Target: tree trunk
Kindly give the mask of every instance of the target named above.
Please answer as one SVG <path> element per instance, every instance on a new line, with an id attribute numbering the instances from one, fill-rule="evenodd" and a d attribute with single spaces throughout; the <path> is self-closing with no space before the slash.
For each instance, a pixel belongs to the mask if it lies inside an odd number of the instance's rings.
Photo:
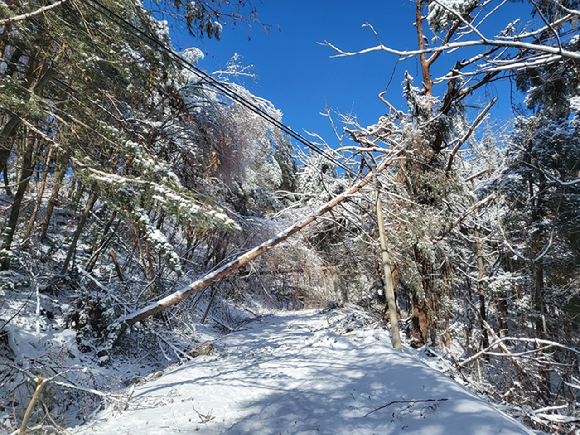
<path id="1" fill-rule="evenodd" d="M 47 155 L 44 167 L 43 168 L 41 184 L 38 192 L 35 206 L 33 211 L 29 219 L 29 221 L 23 237 L 25 243 L 27 244 L 33 228 L 38 212 L 42 199 L 46 185 L 48 174 L 48 168 L 52 154 L 55 147 L 51 146 Z"/>
<path id="2" fill-rule="evenodd" d="M 428 338 L 431 338 L 432 344 L 435 345 L 436 339 L 436 329 L 433 323 L 433 317 L 432 308 L 429 303 L 433 296 L 432 287 L 432 283 L 433 267 L 428 258 L 427 259 L 416 244 L 414 247 L 414 255 L 416 264 L 421 278 L 422 294 L 418 294 L 418 290 L 413 291 L 412 299 L 412 317 L 411 321 L 412 325 L 411 332 L 414 339 L 414 347 L 420 347 L 426 344 Z"/>
<path id="3" fill-rule="evenodd" d="M 423 16 L 422 5 L 423 7 L 423 0 L 416 0 L 416 20 L 415 25 L 417 30 L 418 44 L 418 49 L 422 51 L 425 47 L 425 39 L 422 26 L 424 17 Z M 423 80 L 423 84 L 425 88 L 425 94 L 431 96 L 432 94 L 432 84 L 430 70 L 430 64 L 428 61 L 426 53 L 423 53 L 419 56 Z"/>
<path id="4" fill-rule="evenodd" d="M 419 299 L 415 293 L 412 297 L 412 307 L 411 330 L 411 334 L 413 339 L 412 347 L 418 348 L 424 346 L 427 342 L 429 326 L 429 309 L 427 301 Z"/>
<path id="5" fill-rule="evenodd" d="M 117 209 L 111 215 L 108 221 L 103 230 L 103 234 L 100 241 L 94 245 L 92 250 L 92 254 L 84 269 L 88 272 L 91 272 L 95 265 L 99 256 L 104 250 L 116 232 L 120 222 L 119 220 L 110 235 L 108 233 L 117 215 Z"/>
<path id="6" fill-rule="evenodd" d="M 87 221 L 91 211 L 98 198 L 98 194 L 96 190 L 93 190 L 90 195 L 75 232 L 64 263 L 61 271 L 61 275 L 64 275 L 67 271 L 75 251 L 78 240 L 82 232 Z"/>
<path id="7" fill-rule="evenodd" d="M 47 233 L 50 222 L 54 208 L 57 205 L 59 193 L 63 183 L 66 172 L 66 166 L 64 166 L 58 170 L 51 194 L 46 206 L 44 217 L 39 229 L 40 237 L 41 240 L 46 238 Z"/>
<path id="8" fill-rule="evenodd" d="M 488 321 L 487 320 L 485 305 L 485 295 L 483 282 L 484 276 L 484 270 L 483 257 L 479 234 L 477 226 L 474 229 L 474 234 L 476 247 L 476 251 L 478 272 L 478 284 L 479 306 L 481 323 L 482 337 L 482 347 L 485 348 L 489 347 L 489 340 L 487 331 L 484 326 L 484 322 Z"/>
<path id="9" fill-rule="evenodd" d="M 534 295 L 536 315 L 536 336 L 539 338 L 547 338 L 547 330 L 545 310 L 545 305 L 543 299 L 543 265 L 541 259 L 535 262 L 532 262 L 532 268 L 534 277 L 535 295 Z"/>
<path id="10" fill-rule="evenodd" d="M 7 229 L 5 231 L 5 236 L 2 246 L 2 250 L 10 251 L 11 247 L 18 222 L 22 203 L 25 194 L 28 188 L 30 178 L 33 172 L 33 166 L 32 162 L 33 158 L 33 145 L 34 139 L 28 136 L 25 140 L 25 150 L 22 161 L 22 169 L 17 189 L 12 206 Z M 5 259 L 2 264 L 2 269 L 6 269 L 9 265 L 9 260 Z"/>
<path id="11" fill-rule="evenodd" d="M 376 189 L 376 209 L 381 251 L 381 255 L 384 274 L 384 291 L 390 317 L 392 342 L 393 348 L 397 350 L 402 350 L 401 341 L 397 315 L 397 310 L 395 294 L 391 272 L 391 262 L 387 247 L 382 206 L 378 182 L 376 178 L 376 172 L 373 167 L 373 174 L 375 179 Z"/>
<path id="12" fill-rule="evenodd" d="M 119 264 L 114 250 L 112 249 L 110 249 L 109 253 L 114 264 L 117 275 L 120 281 L 124 282 L 124 279 L 121 268 Z"/>
<path id="13" fill-rule="evenodd" d="M 6 166 L 4 166 L 3 171 L 3 179 L 6 192 L 7 195 L 11 197 L 13 197 L 13 195 L 10 188 L 9 176 L 8 171 L 8 167 Z"/>

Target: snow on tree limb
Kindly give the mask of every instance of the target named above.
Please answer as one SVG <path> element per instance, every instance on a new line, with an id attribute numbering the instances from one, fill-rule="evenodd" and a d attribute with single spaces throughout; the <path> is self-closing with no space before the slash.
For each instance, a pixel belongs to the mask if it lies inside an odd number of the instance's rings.
<path id="1" fill-rule="evenodd" d="M 525 50 L 532 50 L 555 55 L 555 59 L 567 58 L 580 60 L 580 53 L 562 49 L 558 47 L 536 44 L 518 41 L 511 41 L 494 39 L 476 40 L 450 43 L 437 47 L 427 48 L 420 50 L 398 50 L 381 44 L 358 51 L 354 52 L 345 52 L 327 41 L 321 44 L 331 48 L 338 53 L 330 58 L 336 58 L 354 56 L 377 51 L 382 51 L 402 57 L 411 57 L 429 53 L 443 52 L 461 48 L 483 46 L 492 46 L 502 48 L 515 48 Z"/>
<path id="2" fill-rule="evenodd" d="M 550 22 L 539 10 L 539 15 L 542 20 L 540 28 L 530 31 L 515 32 L 515 22 L 510 23 L 495 36 L 491 37 L 484 34 L 480 26 L 494 14 L 499 14 L 501 8 L 506 2 L 502 2 L 482 18 L 478 18 L 478 14 L 470 15 L 479 7 L 482 11 L 489 2 L 468 1 L 462 2 L 435 0 L 429 4 L 429 13 L 425 16 L 418 13 L 416 23 L 426 18 L 440 45 L 430 47 L 426 47 L 422 27 L 418 26 L 417 31 L 420 37 L 418 49 L 400 50 L 383 44 L 373 26 L 367 23 L 363 26 L 371 29 L 377 41 L 377 45 L 357 51 L 347 52 L 326 41 L 321 44 L 332 48 L 336 53 L 333 57 L 345 57 L 359 55 L 377 51 L 383 51 L 404 58 L 431 55 L 424 63 L 430 67 L 440 54 L 462 48 L 473 47 L 491 47 L 489 52 L 478 55 L 476 60 L 483 60 L 484 64 L 478 66 L 474 71 L 463 73 L 453 70 L 445 76 L 434 81 L 448 80 L 457 75 L 474 75 L 518 69 L 526 69 L 560 61 L 564 59 L 580 60 L 580 53 L 569 48 L 559 35 L 556 29 L 568 24 L 574 26 L 579 11 L 563 9 L 565 15 Z M 519 52 L 507 58 L 501 58 L 507 49 L 515 49 Z M 546 34 L 553 35 L 554 41 L 545 41 Z M 498 50 L 503 51 L 499 55 L 491 56 Z M 460 36 L 455 35 L 459 29 L 463 30 Z M 417 1 L 418 8 L 422 7 L 423 2 Z M 471 36 L 470 40 L 461 40 L 466 36 Z M 436 34 L 443 31 L 449 27 L 443 35 Z"/>
<path id="3" fill-rule="evenodd" d="M 9 24 L 27 19 L 43 13 L 48 11 L 59 6 L 68 0 L 60 0 L 52 4 L 42 7 L 35 11 L 0 20 L 0 26 L 5 26 Z"/>

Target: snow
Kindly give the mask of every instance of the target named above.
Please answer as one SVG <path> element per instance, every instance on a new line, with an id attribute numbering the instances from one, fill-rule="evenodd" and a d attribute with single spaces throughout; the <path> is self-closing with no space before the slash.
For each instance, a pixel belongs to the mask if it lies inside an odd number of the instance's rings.
<path id="1" fill-rule="evenodd" d="M 393 351 L 388 331 L 369 326 L 362 311 L 349 306 L 345 309 L 318 311 L 286 312 L 257 320 L 214 342 L 210 355 L 199 356 L 191 362 L 156 373 L 146 382 L 136 385 L 117 397 L 121 398 L 96 415 L 93 421 L 72 430 L 74 434 L 169 434 L 174 433 L 225 434 L 418 434 L 441 435 L 445 434 L 510 435 L 534 433 L 430 366 L 424 359 L 437 360 L 408 347 L 401 352 Z"/>
<path id="2" fill-rule="evenodd" d="M 429 4 L 429 12 L 427 16 L 427 20 L 432 28 L 436 31 L 440 30 L 450 23 L 456 21 L 458 16 L 465 15 L 466 11 L 470 10 L 478 2 L 475 0 L 440 0 L 438 1 L 434 1 Z"/>

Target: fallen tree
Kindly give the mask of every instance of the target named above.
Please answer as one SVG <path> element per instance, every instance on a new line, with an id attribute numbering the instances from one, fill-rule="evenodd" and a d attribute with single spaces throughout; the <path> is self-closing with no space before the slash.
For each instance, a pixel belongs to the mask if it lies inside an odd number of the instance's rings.
<path id="1" fill-rule="evenodd" d="M 115 343 L 127 328 L 178 303 L 206 287 L 212 284 L 249 263 L 251 261 L 287 239 L 347 199 L 372 181 L 373 176 L 371 172 L 343 193 L 322 206 L 313 213 L 260 245 L 246 252 L 212 272 L 208 274 L 164 298 L 150 304 L 141 309 L 122 317 L 119 321 L 112 324 L 109 330 L 108 339 Z M 389 166 L 396 157 L 401 153 L 402 149 L 393 152 L 381 162 L 377 169 L 379 173 Z"/>

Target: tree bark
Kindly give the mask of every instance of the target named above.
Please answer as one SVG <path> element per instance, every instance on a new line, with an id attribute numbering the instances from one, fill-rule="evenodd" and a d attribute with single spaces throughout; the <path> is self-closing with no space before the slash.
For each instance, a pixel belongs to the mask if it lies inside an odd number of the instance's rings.
<path id="1" fill-rule="evenodd" d="M 423 84 L 425 88 L 425 94 L 431 96 L 432 94 L 432 83 L 430 71 L 430 67 L 431 63 L 428 61 L 426 53 L 422 53 L 419 57 L 420 58 L 420 62 L 423 80 Z M 424 36 L 423 31 L 422 25 L 423 21 L 422 8 L 423 4 L 423 0 L 417 0 L 416 5 L 416 20 L 415 24 L 417 31 L 418 42 L 418 46 L 419 50 L 424 50 L 425 46 Z"/>
<path id="2" fill-rule="evenodd" d="M 382 205 L 378 183 L 376 176 L 376 172 L 373 167 L 373 174 L 376 187 L 376 202 L 377 224 L 378 222 L 382 262 L 384 275 L 384 286 L 385 296 L 390 317 L 392 342 L 393 348 L 397 350 L 402 350 L 400 332 L 398 323 L 395 293 L 393 286 L 393 280 L 391 274 L 391 260 L 387 248 Z"/>
<path id="3" fill-rule="evenodd" d="M 50 198 L 48 200 L 42 222 L 39 229 L 40 237 L 41 240 L 46 238 L 47 233 L 50 222 L 54 208 L 57 205 L 59 193 L 63 183 L 66 172 L 66 165 L 57 172 Z"/>
<path id="4" fill-rule="evenodd" d="M 535 293 L 534 298 L 536 314 L 536 336 L 539 338 L 547 338 L 547 328 L 545 310 L 545 306 L 543 298 L 543 265 L 541 259 L 532 263 L 532 268 L 534 279 L 534 283 Z"/>
<path id="5" fill-rule="evenodd" d="M 92 250 L 92 254 L 84 269 L 88 272 L 91 272 L 95 265 L 99 256 L 103 251 L 112 238 L 115 234 L 119 225 L 120 225 L 120 219 L 117 223 L 111 234 L 108 234 L 110 228 L 115 220 L 117 215 L 116 209 L 111 215 L 108 221 L 103 230 L 103 234 L 100 241 L 94 245 Z"/>
<path id="6" fill-rule="evenodd" d="M 33 138 L 29 137 L 25 139 L 25 150 L 22 161 L 22 168 L 17 190 L 12 206 L 7 229 L 5 231 L 5 235 L 1 250 L 10 250 L 18 222 L 22 203 L 29 184 L 30 178 L 33 173 L 33 167 L 32 162 L 34 145 L 28 142 L 34 142 Z M 2 264 L 2 269 L 6 269 L 9 265 L 9 260 L 5 259 Z"/>
<path id="7" fill-rule="evenodd" d="M 75 232 L 64 263 L 61 271 L 61 275 L 64 275 L 67 271 L 71 260 L 76 249 L 79 237 L 82 232 L 87 221 L 91 211 L 98 198 L 98 194 L 96 190 L 93 190 L 90 195 Z"/>
<path id="8" fill-rule="evenodd" d="M 474 229 L 474 234 L 476 247 L 476 251 L 478 272 L 478 284 L 479 306 L 481 323 L 482 337 L 482 344 L 483 348 L 487 348 L 489 345 L 489 341 L 488 334 L 483 322 L 486 322 L 487 320 L 485 305 L 485 295 L 483 282 L 484 276 L 484 270 L 483 257 L 479 233 L 476 226 Z"/>
<path id="9" fill-rule="evenodd" d="M 427 301 L 419 299 L 416 295 L 412 295 L 412 303 L 411 332 L 413 340 L 412 347 L 417 348 L 424 346 L 427 342 L 429 326 L 429 309 Z"/>
<path id="10" fill-rule="evenodd" d="M 118 262 L 115 251 L 112 249 L 110 249 L 109 253 L 114 264 L 117 275 L 120 281 L 124 282 L 124 279 L 121 268 Z"/>
<path id="11" fill-rule="evenodd" d="M 8 169 L 6 165 L 3 169 L 3 179 L 6 192 L 6 195 L 13 197 L 13 195 L 10 188 L 10 184 L 9 180 Z"/>
<path id="12" fill-rule="evenodd" d="M 55 146 L 51 146 L 48 152 L 47 156 L 43 170 L 41 182 L 35 206 L 33 211 L 29 219 L 29 221 L 23 237 L 25 245 L 27 244 L 33 228 L 38 212 L 42 199 L 46 185 L 48 174 L 48 168 L 52 154 Z"/>

